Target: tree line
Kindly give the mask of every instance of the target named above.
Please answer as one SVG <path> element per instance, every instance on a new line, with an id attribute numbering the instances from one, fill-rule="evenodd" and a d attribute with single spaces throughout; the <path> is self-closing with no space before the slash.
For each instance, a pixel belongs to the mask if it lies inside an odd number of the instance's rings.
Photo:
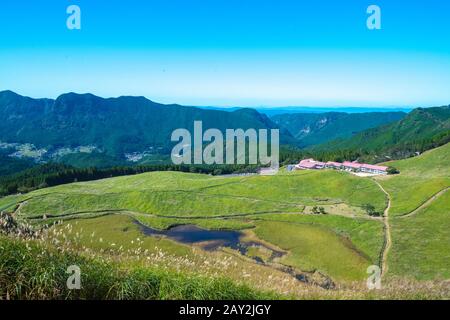
<path id="1" fill-rule="evenodd" d="M 437 148 L 450 142 L 450 130 L 432 136 L 427 138 L 408 141 L 407 143 L 403 143 L 380 148 L 372 149 L 371 146 L 363 146 L 356 148 L 329 150 L 301 149 L 286 146 L 280 149 L 280 163 L 284 165 L 298 163 L 299 159 L 313 158 L 322 162 L 333 161 L 341 162 L 346 161 L 353 161 L 357 160 L 361 162 L 371 163 L 373 164 L 412 157 L 431 149 Z"/>
<path id="2" fill-rule="evenodd" d="M 16 174 L 0 177 L 0 196 L 3 196 L 20 193 L 24 193 L 43 188 L 76 182 L 90 181 L 114 177 L 139 174 L 147 172 L 162 171 L 174 171 L 218 175 L 240 173 L 246 173 L 257 172 L 258 167 L 253 165 L 177 165 L 169 164 L 147 165 L 134 166 L 114 167 L 104 169 L 94 168 L 77 168 L 63 164 L 53 163 L 48 163 L 31 168 Z"/>

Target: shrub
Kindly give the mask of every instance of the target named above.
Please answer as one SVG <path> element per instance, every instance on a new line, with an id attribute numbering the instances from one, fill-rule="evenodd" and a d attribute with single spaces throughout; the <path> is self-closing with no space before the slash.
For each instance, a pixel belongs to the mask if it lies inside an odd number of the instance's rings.
<path id="1" fill-rule="evenodd" d="M 399 174 L 400 172 L 397 168 L 393 167 L 389 166 L 391 167 L 388 167 L 387 173 L 390 175 L 392 175 Z"/>
<path id="2" fill-rule="evenodd" d="M 370 204 L 365 204 L 362 206 L 363 208 L 369 216 L 373 216 L 377 217 L 382 216 L 382 214 L 376 210 L 374 206 Z"/>

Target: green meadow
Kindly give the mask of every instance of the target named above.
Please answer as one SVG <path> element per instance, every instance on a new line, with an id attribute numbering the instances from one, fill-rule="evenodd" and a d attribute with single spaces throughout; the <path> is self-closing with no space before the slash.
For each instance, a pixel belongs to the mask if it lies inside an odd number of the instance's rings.
<path id="1" fill-rule="evenodd" d="M 400 170 L 400 174 L 378 180 L 390 195 L 392 200 L 390 215 L 390 221 L 392 237 L 392 247 L 388 257 L 389 276 L 406 277 L 421 280 L 442 280 L 450 278 L 450 232 L 450 198 L 448 189 L 450 185 L 450 143 L 441 147 L 427 152 L 417 157 L 388 163 Z"/>
<path id="2" fill-rule="evenodd" d="M 259 215 L 255 217 L 256 221 L 279 222 L 285 225 L 305 227 L 311 226 L 313 230 L 318 228 L 330 232 L 334 233 L 337 238 L 347 248 L 357 255 L 363 258 L 371 264 L 379 264 L 379 254 L 382 246 L 383 238 L 383 227 L 382 222 L 374 219 L 358 218 L 351 219 L 346 217 L 331 215 L 321 216 L 309 215 L 270 214 L 272 215 Z M 297 244 L 299 246 L 304 246 L 300 239 Z M 276 230 L 281 230 L 273 228 L 273 233 L 277 233 Z M 302 235 L 294 235 L 299 237 Z M 321 252 L 328 252 L 326 250 Z"/>
<path id="3" fill-rule="evenodd" d="M 111 217 L 96 217 L 96 215 L 113 214 L 125 216 L 157 229 L 163 229 L 182 224 L 193 224 L 206 229 L 248 230 L 251 236 L 290 252 L 279 263 L 308 272 L 320 271 L 335 281 L 363 280 L 369 265 L 378 263 L 378 253 L 381 248 L 382 223 L 367 216 L 361 208 L 364 204 L 371 203 L 381 212 L 386 205 L 385 196 L 372 180 L 334 171 L 307 171 L 267 176 L 212 177 L 204 175 L 174 172 L 155 172 L 89 182 L 77 183 L 38 190 L 25 195 L 4 198 L 0 204 L 17 211 L 17 217 L 42 224 L 44 216 L 49 222 L 64 218 L 67 222 L 85 225 L 82 234 L 93 232 L 88 227 L 95 229 L 106 223 L 110 225 Z M 129 234 L 118 232 L 127 225 L 124 219 L 114 223 L 115 228 L 102 237 L 103 243 L 90 242 L 83 244 L 97 250 L 104 249 L 105 242 L 126 248 L 129 244 Z M 166 251 L 180 256 L 187 254 L 177 245 L 168 245 L 171 240 L 159 241 Z M 329 214 L 318 216 L 310 214 L 311 206 L 323 206 Z M 287 239 L 292 239 L 295 247 L 284 249 Z M 284 234 L 283 238 L 273 237 L 277 233 Z M 344 264 L 338 262 L 344 257 L 348 262 Z M 271 226 L 278 226 L 273 231 Z"/>
<path id="4" fill-rule="evenodd" d="M 165 251 L 180 257 L 185 256 L 193 257 L 189 247 L 164 238 L 147 237 L 142 235 L 135 223 L 132 222 L 134 218 L 143 224 L 154 228 L 165 229 L 178 224 L 194 224 L 206 229 L 219 229 L 242 230 L 246 231 L 244 237 L 253 240 L 260 240 L 288 253 L 279 263 L 290 266 L 302 271 L 311 272 L 319 271 L 337 281 L 351 281 L 364 279 L 367 267 L 378 262 L 378 255 L 382 245 L 382 226 L 381 222 L 364 219 L 352 219 L 336 216 L 316 216 L 287 214 L 283 215 L 258 215 L 251 219 L 202 219 L 184 220 L 138 215 L 111 215 L 89 219 L 79 219 L 68 221 L 73 227 L 71 231 L 72 238 L 78 233 L 77 241 L 82 245 L 97 250 L 113 250 L 120 247 L 124 250 L 138 246 L 143 250 L 154 251 L 155 246 Z"/>
<path id="5" fill-rule="evenodd" d="M 391 246 L 387 250 L 388 273 L 384 280 L 396 285 L 397 281 L 442 281 L 450 278 L 449 221 L 450 193 L 443 191 L 450 186 L 450 145 L 446 145 L 414 158 L 388 163 L 400 170 L 401 174 L 387 177 L 365 178 L 333 170 L 290 172 L 282 171 L 274 176 L 245 176 L 225 177 L 175 172 L 154 172 L 65 185 L 42 189 L 26 194 L 0 198 L 0 209 L 14 213 L 17 220 L 29 222 L 35 226 L 50 225 L 45 234 L 47 241 L 58 247 L 63 243 L 67 250 L 109 259 L 126 270 L 158 268 L 172 274 L 191 274 L 215 278 L 224 277 L 245 288 L 257 289 L 249 295 L 272 291 L 299 297 L 305 292 L 319 298 L 330 294 L 311 288 L 311 284 L 297 281 L 284 268 L 312 277 L 319 273 L 339 286 L 350 287 L 355 283 L 364 285 L 369 265 L 382 265 L 386 224 L 391 230 Z M 177 225 L 195 225 L 206 230 L 233 230 L 242 232 L 241 241 L 253 241 L 260 244 L 250 247 L 245 255 L 230 248 L 208 251 L 200 244 L 188 245 L 163 237 L 145 236 L 138 223 L 159 230 L 166 230 Z M 387 208 L 388 198 L 376 183 L 380 183 L 387 192 L 391 201 L 387 219 L 371 217 L 363 209 L 366 204 L 372 204 L 379 213 Z M 322 207 L 326 214 L 314 214 L 313 207 Z M 273 259 L 271 250 L 284 253 Z M 255 257 L 263 262 L 256 264 Z"/>
<path id="6" fill-rule="evenodd" d="M 423 209 L 414 215 L 406 217 L 399 217 L 391 220 L 393 245 L 389 261 L 391 274 L 400 277 L 409 277 L 421 280 L 450 280 L 450 191 L 448 191 L 437 199 L 428 207 Z"/>
<path id="7" fill-rule="evenodd" d="M 450 143 L 439 148 L 434 149 L 423 154 L 417 157 L 398 161 L 388 162 L 387 165 L 393 166 L 400 170 L 401 174 L 380 179 L 379 181 L 391 196 L 392 200 L 392 204 L 390 212 L 391 216 L 404 215 L 418 208 L 434 195 L 440 191 L 450 186 Z"/>
<path id="8" fill-rule="evenodd" d="M 233 250 L 204 251 L 200 246 L 192 246 L 173 241 L 164 237 L 157 237 L 145 236 L 142 232 L 134 217 L 121 214 L 111 214 L 97 217 L 68 220 L 49 229 L 45 237 L 46 242 L 59 246 L 63 246 L 66 250 L 84 253 L 90 256 L 100 256 L 120 262 L 121 266 L 126 269 L 143 268 L 157 268 L 166 272 L 210 278 L 223 278 L 230 279 L 239 284 L 259 290 L 270 292 L 275 291 L 294 294 L 306 289 L 306 285 L 295 280 L 287 273 L 254 262 L 250 256 L 246 257 Z"/>
<path id="9" fill-rule="evenodd" d="M 315 205 L 346 204 L 353 207 L 360 207 L 367 203 L 371 203 L 380 211 L 385 207 L 386 199 L 375 183 L 367 179 L 363 179 L 339 172 L 326 171 L 322 172 L 303 172 L 290 175 L 237 177 L 229 178 L 172 172 L 155 172 L 83 183 L 77 183 L 39 190 L 16 198 L 6 197 L 0 203 L 0 207 L 14 201 L 27 201 L 21 209 L 21 215 L 29 217 L 46 215 L 53 216 L 87 212 L 112 210 L 125 210 L 169 217 L 218 217 L 277 212 L 302 212 L 306 205 Z"/>
<path id="10" fill-rule="evenodd" d="M 369 258 L 361 254 L 353 245 L 350 241 L 346 241 L 325 227 L 300 224 L 294 224 L 283 222 L 266 221 L 258 223 L 255 232 L 258 237 L 278 246 L 290 253 L 280 261 L 282 263 L 297 267 L 298 269 L 312 272 L 318 271 L 324 274 L 329 275 L 338 280 L 362 280 L 366 275 L 367 267 L 372 264 Z"/>

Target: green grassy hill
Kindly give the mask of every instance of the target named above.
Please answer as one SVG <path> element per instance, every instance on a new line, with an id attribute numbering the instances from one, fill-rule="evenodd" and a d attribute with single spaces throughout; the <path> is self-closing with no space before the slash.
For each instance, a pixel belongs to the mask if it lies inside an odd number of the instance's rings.
<path id="1" fill-rule="evenodd" d="M 172 172 L 156 172 L 60 186 L 40 190 L 24 195 L 6 197 L 0 200 L 0 207 L 16 210 L 19 203 L 18 216 L 23 219 L 41 219 L 45 214 L 48 219 L 74 219 L 88 231 L 86 218 L 106 213 L 124 214 L 152 227 L 163 228 L 179 224 L 194 224 L 211 229 L 249 229 L 251 236 L 263 240 L 289 252 L 280 262 L 303 271 L 313 272 L 318 271 L 329 276 L 336 281 L 349 281 L 365 279 L 367 266 L 377 264 L 382 242 L 382 221 L 369 218 L 360 207 L 370 202 L 381 212 L 386 205 L 385 196 L 373 181 L 344 173 L 332 171 L 311 171 L 271 176 L 219 177 Z M 311 206 L 322 205 L 329 214 L 318 216 L 310 215 Z M 101 224 L 109 225 L 107 216 L 98 221 L 97 228 L 101 230 Z M 110 232 L 104 234 L 99 230 L 98 234 L 105 240 Z M 284 237 L 274 237 L 282 228 Z M 121 245 L 119 235 L 115 244 Z M 345 263 L 339 260 L 345 256 Z"/>
<path id="2" fill-rule="evenodd" d="M 90 182 L 65 185 L 40 190 L 18 197 L 16 201 L 27 200 L 21 211 L 24 216 L 57 215 L 73 214 L 79 212 L 107 210 L 126 210 L 164 216 L 189 217 L 233 216 L 266 212 L 302 212 L 305 206 L 343 204 L 353 207 L 360 207 L 367 203 L 371 203 L 381 212 L 385 206 L 386 200 L 376 185 L 371 181 L 340 172 L 330 171 L 296 172 L 290 175 L 236 177 L 229 178 L 173 172 L 153 172 L 140 175 L 120 177 Z M 6 196 L 0 203 L 8 202 L 10 198 Z"/>
<path id="3" fill-rule="evenodd" d="M 274 176 L 247 176 L 225 177 L 175 172 L 156 172 L 64 185 L 39 190 L 26 194 L 0 198 L 0 209 L 16 213 L 16 218 L 38 225 L 64 220 L 62 224 L 49 229 L 49 242 L 67 245 L 70 249 L 123 258 L 128 268 L 145 262 L 146 268 L 154 264 L 186 273 L 190 270 L 201 270 L 203 274 L 221 275 L 259 290 L 273 290 L 297 295 L 305 288 L 278 266 L 289 267 L 310 277 L 320 274 L 345 287 L 353 281 L 364 282 L 368 265 L 380 264 L 380 253 L 383 247 L 384 232 L 382 219 L 369 217 L 361 207 L 365 204 L 373 204 L 377 211 L 383 211 L 387 203 L 386 196 L 375 182 L 380 183 L 392 199 L 389 217 L 392 244 L 388 256 L 388 283 L 398 283 L 396 279 L 412 279 L 416 281 L 449 279 L 448 231 L 450 227 L 449 212 L 449 192 L 444 192 L 450 185 L 450 143 L 414 158 L 388 163 L 401 171 L 399 175 L 370 178 L 362 178 L 344 172 L 320 171 L 281 172 Z M 245 241 L 257 241 L 285 254 L 272 263 L 266 248 L 253 247 L 245 256 L 229 248 L 211 252 L 203 250 L 197 245 L 187 245 L 164 238 L 145 236 L 135 221 L 160 230 L 181 224 L 192 224 L 206 229 L 241 230 Z M 313 206 L 322 206 L 328 214 L 311 214 Z M 250 258 L 257 256 L 268 265 L 258 265 Z"/>
<path id="4" fill-rule="evenodd" d="M 450 241 L 450 191 L 448 191 L 433 202 L 430 206 L 420 210 L 417 214 L 407 217 L 401 217 L 392 219 L 391 223 L 392 227 L 392 238 L 393 242 L 392 251 L 389 259 L 390 267 L 389 271 L 391 275 L 399 277 L 408 277 L 421 280 L 446 280 L 450 279 L 450 251 L 449 247 Z"/>
<path id="5" fill-rule="evenodd" d="M 400 175 L 383 178 L 379 181 L 390 195 L 392 200 L 390 215 L 390 222 L 392 230 L 392 248 L 388 259 L 389 267 L 389 275 L 399 277 L 408 277 L 421 280 L 430 280 L 437 279 L 442 280 L 450 278 L 450 252 L 448 244 L 450 243 L 449 233 L 450 227 L 450 143 L 441 147 L 427 152 L 415 158 L 387 163 L 401 170 Z"/>
<path id="6" fill-rule="evenodd" d="M 435 194 L 445 188 L 450 186 L 450 143 L 446 145 L 426 152 L 420 156 L 404 160 L 388 162 L 384 164 L 400 169 L 400 175 L 391 176 L 381 179 L 380 182 L 390 194 L 393 201 L 390 213 L 392 215 L 402 215 L 407 214 L 417 208 L 424 203 Z"/>

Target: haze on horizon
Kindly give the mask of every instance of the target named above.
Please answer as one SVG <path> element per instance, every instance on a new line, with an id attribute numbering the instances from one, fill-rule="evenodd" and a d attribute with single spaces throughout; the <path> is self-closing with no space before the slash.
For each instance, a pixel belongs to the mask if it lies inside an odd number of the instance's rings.
<path id="1" fill-rule="evenodd" d="M 426 107 L 450 104 L 450 27 L 447 22 L 450 6 L 449 2 L 437 0 L 349 0 L 345 2 L 333 0 L 308 1 L 286 0 L 282 2 L 273 0 L 225 0 L 209 1 L 193 0 L 111 1 L 90 1 L 84 0 L 60 1 L 4 0 L 0 6 L 0 90 L 12 90 L 22 95 L 53 98 L 65 92 L 91 93 L 104 97 L 127 95 L 144 96 L 156 102 L 201 106 L 221 106 L 274 107 L 279 106 L 344 107 Z M 366 9 L 371 4 L 377 4 L 382 9 L 382 30 L 369 31 L 366 27 Z M 66 29 L 66 7 L 71 4 L 79 5 L 82 12 L 82 30 Z"/>

